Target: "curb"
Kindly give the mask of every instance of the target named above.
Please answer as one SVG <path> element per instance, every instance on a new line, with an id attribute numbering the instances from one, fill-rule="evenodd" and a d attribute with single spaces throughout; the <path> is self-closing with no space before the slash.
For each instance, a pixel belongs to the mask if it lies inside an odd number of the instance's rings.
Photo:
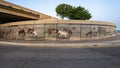
<path id="1" fill-rule="evenodd" d="M 76 48 L 83 47 L 87 48 L 88 47 L 110 47 L 111 44 L 106 43 L 102 44 L 104 43 L 22 43 L 14 42 L 0 41 L 0 44 L 6 45 L 17 46 L 33 46 L 46 47 L 72 47 Z"/>

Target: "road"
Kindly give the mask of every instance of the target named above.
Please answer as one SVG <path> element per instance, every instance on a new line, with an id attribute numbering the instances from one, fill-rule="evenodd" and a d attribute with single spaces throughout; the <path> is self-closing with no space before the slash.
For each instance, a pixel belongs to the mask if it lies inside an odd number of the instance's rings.
<path id="1" fill-rule="evenodd" d="M 62 47 L 41 47 L 25 46 L 16 46 L 4 45 L 0 44 L 0 68 L 120 68 L 120 47 L 108 47 L 88 48 L 78 48 Z"/>

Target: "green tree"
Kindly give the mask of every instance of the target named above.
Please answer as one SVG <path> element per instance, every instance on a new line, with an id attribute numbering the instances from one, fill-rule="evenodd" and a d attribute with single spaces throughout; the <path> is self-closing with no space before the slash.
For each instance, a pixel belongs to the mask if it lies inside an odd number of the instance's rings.
<path id="1" fill-rule="evenodd" d="M 80 20 L 88 20 L 92 17 L 88 10 L 87 11 L 84 7 L 78 6 L 79 7 L 74 7 L 72 10 L 71 14 L 69 18 L 71 19 Z"/>
<path id="2" fill-rule="evenodd" d="M 69 18 L 70 14 L 70 13 L 72 10 L 72 6 L 67 4 L 61 4 L 57 6 L 56 9 L 57 16 L 59 16 L 63 19 L 65 18 L 63 17 Z"/>
<path id="3" fill-rule="evenodd" d="M 88 20 L 92 17 L 88 10 L 87 11 L 84 7 L 78 6 L 79 7 L 74 7 L 68 4 L 61 4 L 57 6 L 56 9 L 57 16 L 60 16 L 63 20 L 65 16 L 67 18 L 69 19 L 76 20 Z"/>

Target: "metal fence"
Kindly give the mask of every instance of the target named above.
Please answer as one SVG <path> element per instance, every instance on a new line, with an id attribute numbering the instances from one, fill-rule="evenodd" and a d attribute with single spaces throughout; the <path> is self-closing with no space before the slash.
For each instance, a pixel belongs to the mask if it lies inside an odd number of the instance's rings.
<path id="1" fill-rule="evenodd" d="M 71 40 L 69 41 L 80 40 L 86 40 L 97 39 L 109 37 L 114 36 L 116 32 L 116 27 L 112 26 L 104 25 L 98 25 L 86 24 L 88 25 L 84 24 L 35 24 L 33 25 L 26 25 L 14 26 L 4 27 L 0 27 L 0 37 L 5 39 L 9 39 L 24 40 L 52 40 L 50 41 L 55 40 L 59 40 L 57 41 L 62 40 L 60 41 L 64 40 L 68 41 Z M 25 39 L 21 39 L 21 38 L 18 34 L 18 32 L 21 28 L 25 30 L 26 34 L 24 38 Z M 31 28 L 35 30 L 37 34 L 37 37 L 34 36 L 34 34 L 28 34 L 27 32 L 28 28 Z"/>

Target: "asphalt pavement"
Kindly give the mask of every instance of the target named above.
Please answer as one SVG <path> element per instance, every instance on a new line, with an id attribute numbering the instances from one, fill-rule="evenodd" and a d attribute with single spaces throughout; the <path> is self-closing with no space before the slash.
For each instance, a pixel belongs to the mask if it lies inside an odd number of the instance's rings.
<path id="1" fill-rule="evenodd" d="M 120 47 L 113 47 L 91 48 L 74 48 L 66 47 L 68 48 L 62 47 L 41 47 L 25 46 L 14 46 L 2 44 L 0 44 L 0 68 L 120 68 Z"/>
<path id="2" fill-rule="evenodd" d="M 28 41 L 12 40 L 0 40 L 0 68 L 120 68 L 120 36 L 112 38 L 111 38 L 95 41 L 97 40 L 91 41 L 85 41 L 79 42 L 81 41 L 71 42 L 54 42 L 30 41 L 32 42 Z"/>

